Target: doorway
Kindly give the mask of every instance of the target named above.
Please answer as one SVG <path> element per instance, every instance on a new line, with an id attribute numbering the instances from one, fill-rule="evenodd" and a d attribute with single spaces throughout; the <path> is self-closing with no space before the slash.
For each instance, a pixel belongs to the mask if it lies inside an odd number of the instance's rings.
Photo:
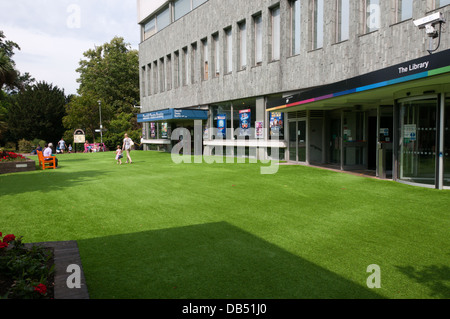
<path id="1" fill-rule="evenodd" d="M 306 120 L 301 120 L 299 121 L 293 121 L 289 122 L 289 161 L 294 162 L 306 162 Z"/>

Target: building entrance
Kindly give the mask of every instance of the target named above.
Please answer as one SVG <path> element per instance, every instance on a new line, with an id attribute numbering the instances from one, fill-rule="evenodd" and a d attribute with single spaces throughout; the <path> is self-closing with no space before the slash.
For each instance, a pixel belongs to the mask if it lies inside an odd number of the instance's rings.
<path id="1" fill-rule="evenodd" d="M 400 104 L 400 129 L 401 135 L 400 139 L 399 160 L 399 179 L 405 181 L 416 183 L 435 185 L 436 181 L 436 152 L 438 147 L 437 142 L 437 118 L 438 102 L 437 98 L 416 99 L 404 101 Z"/>
<path id="2" fill-rule="evenodd" d="M 301 120 L 299 121 L 293 121 L 289 122 L 289 161 L 296 162 L 306 162 L 306 120 Z"/>

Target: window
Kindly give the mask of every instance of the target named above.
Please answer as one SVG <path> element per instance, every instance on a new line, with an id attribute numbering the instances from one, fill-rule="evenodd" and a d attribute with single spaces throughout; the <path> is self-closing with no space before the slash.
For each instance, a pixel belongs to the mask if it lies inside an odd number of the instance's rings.
<path id="1" fill-rule="evenodd" d="M 189 84 L 189 63 L 188 48 L 186 47 L 184 48 L 183 49 L 183 70 L 182 68 L 183 76 L 183 85 L 185 86 Z"/>
<path id="2" fill-rule="evenodd" d="M 170 53 L 166 58 L 166 88 L 167 90 L 171 90 L 172 88 L 172 59 Z"/>
<path id="3" fill-rule="evenodd" d="M 159 62 L 159 66 L 160 68 L 159 72 L 160 80 L 160 92 L 164 92 L 165 90 L 165 78 L 166 80 L 165 71 L 165 67 L 164 58 L 161 58 Z"/>
<path id="4" fill-rule="evenodd" d="M 146 77 L 146 67 L 144 66 L 142 67 L 141 76 L 141 92 L 144 97 L 147 95 L 146 90 L 146 85 L 145 81 Z"/>
<path id="5" fill-rule="evenodd" d="M 158 65 L 157 61 L 154 61 L 153 64 L 153 93 L 156 94 L 158 93 Z"/>
<path id="6" fill-rule="evenodd" d="M 169 6 L 167 5 L 161 12 L 157 14 L 156 19 L 157 32 L 158 31 L 160 31 L 166 27 L 171 23 L 171 15 Z"/>
<path id="7" fill-rule="evenodd" d="M 435 0 L 435 8 L 437 8 L 445 6 L 450 4 L 450 0 Z"/>
<path id="8" fill-rule="evenodd" d="M 181 63 L 180 58 L 179 51 L 175 51 L 174 55 L 175 59 L 174 64 L 174 76 L 175 74 L 174 83 L 174 87 L 177 88 L 181 86 L 182 80 L 181 81 L 182 75 Z"/>
<path id="9" fill-rule="evenodd" d="M 196 42 L 191 44 L 191 84 L 193 84 L 197 82 L 196 72 L 197 68 L 197 44 Z"/>
<path id="10" fill-rule="evenodd" d="M 152 65 L 151 63 L 147 65 L 147 95 L 151 95 L 152 93 L 152 88 L 151 84 L 152 80 Z"/>
<path id="11" fill-rule="evenodd" d="M 381 17 L 380 4 L 380 0 L 365 0 L 364 25 L 364 32 L 367 33 L 375 31 L 379 29 L 381 25 Z"/>
<path id="12" fill-rule="evenodd" d="M 177 20 L 191 11 L 191 0 L 175 0 L 174 3 L 174 19 Z"/>
<path id="13" fill-rule="evenodd" d="M 272 61 L 279 60 L 280 58 L 280 48 L 281 50 L 280 33 L 281 24 L 280 15 L 280 7 L 278 6 L 272 9 L 271 10 L 271 25 L 272 23 L 271 30 L 272 34 L 271 35 L 271 55 Z"/>
<path id="14" fill-rule="evenodd" d="M 229 28 L 225 30 L 226 44 L 226 50 L 225 61 L 226 73 L 231 73 L 233 69 L 232 67 L 233 55 L 233 49 L 232 32 L 232 28 Z"/>
<path id="15" fill-rule="evenodd" d="M 244 70 L 246 68 L 247 64 L 247 33 L 246 22 L 244 21 L 240 23 L 239 24 L 239 62 L 240 70 Z"/>
<path id="16" fill-rule="evenodd" d="M 220 51 L 219 34 L 217 33 L 212 36 L 213 40 L 214 48 L 214 65 L 215 75 L 217 78 L 220 74 Z"/>
<path id="17" fill-rule="evenodd" d="M 407 20 L 412 18 L 413 14 L 413 0 L 397 0 L 396 3 L 396 18 L 395 22 L 399 22 Z"/>
<path id="18" fill-rule="evenodd" d="M 323 47 L 324 27 L 324 0 L 312 0 L 313 4 L 312 15 L 311 19 L 312 23 L 312 49 L 317 49 Z"/>
<path id="19" fill-rule="evenodd" d="M 263 56 L 262 51 L 262 41 L 263 43 L 262 34 L 262 15 L 258 15 L 254 17 L 255 40 L 255 65 L 261 65 Z"/>
<path id="20" fill-rule="evenodd" d="M 209 74 L 209 66 L 208 64 L 209 58 L 208 41 L 206 38 L 202 40 L 202 49 L 203 47 L 202 54 L 202 66 L 203 80 L 208 80 Z"/>
<path id="21" fill-rule="evenodd" d="M 295 55 L 300 54 L 301 42 L 301 13 L 300 0 L 291 1 L 291 55 Z"/>
<path id="22" fill-rule="evenodd" d="M 337 20 L 336 31 L 336 42 L 339 42 L 344 41 L 349 39 L 350 15 L 350 3 L 349 5 L 350 0 L 337 0 L 337 17 L 336 22 Z"/>
<path id="23" fill-rule="evenodd" d="M 151 36 L 156 33 L 156 21 L 154 17 L 151 20 L 144 25 L 144 36 L 143 40 L 145 40 L 149 38 Z"/>
<path id="24" fill-rule="evenodd" d="M 194 9 L 207 1 L 208 0 L 193 0 L 193 9 Z"/>

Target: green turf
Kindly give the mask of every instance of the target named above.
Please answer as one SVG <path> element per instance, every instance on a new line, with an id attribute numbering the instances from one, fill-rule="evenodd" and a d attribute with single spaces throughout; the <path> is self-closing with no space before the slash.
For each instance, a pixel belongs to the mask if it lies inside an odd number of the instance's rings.
<path id="1" fill-rule="evenodd" d="M 78 240 L 90 298 L 210 298 L 450 298 L 449 267 L 449 217 L 450 192 L 409 186 L 389 181 L 383 181 L 303 166 L 281 166 L 275 175 L 260 175 L 261 164 L 175 164 L 168 153 L 132 152 L 133 165 L 116 165 L 113 153 L 59 155 L 60 169 L 5 175 L 0 175 L 0 232 L 24 236 L 24 242 Z M 370 274 L 366 270 L 370 264 L 379 264 L 381 271 L 381 289 L 369 289 L 365 283 Z"/>

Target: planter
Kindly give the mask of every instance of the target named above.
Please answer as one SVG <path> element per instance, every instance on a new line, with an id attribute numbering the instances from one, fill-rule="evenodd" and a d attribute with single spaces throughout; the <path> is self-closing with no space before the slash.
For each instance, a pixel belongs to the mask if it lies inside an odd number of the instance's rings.
<path id="1" fill-rule="evenodd" d="M 23 172 L 32 171 L 36 169 L 36 164 L 34 160 L 28 160 L 24 161 L 20 161 L 14 162 L 16 161 L 6 162 L 0 162 L 0 174 L 6 174 L 10 173 Z"/>
<path id="2" fill-rule="evenodd" d="M 38 245 L 44 247 L 53 248 L 54 252 L 55 275 L 54 282 L 54 299 L 89 299 L 89 295 L 80 258 L 78 246 L 76 241 L 63 241 L 61 242 L 49 242 L 25 244 L 26 247 L 30 247 L 34 245 Z M 80 280 L 81 286 L 80 288 L 68 288 L 67 281 L 72 272 L 68 272 L 68 267 L 71 265 L 76 265 L 80 267 L 81 271 L 81 276 Z"/>

